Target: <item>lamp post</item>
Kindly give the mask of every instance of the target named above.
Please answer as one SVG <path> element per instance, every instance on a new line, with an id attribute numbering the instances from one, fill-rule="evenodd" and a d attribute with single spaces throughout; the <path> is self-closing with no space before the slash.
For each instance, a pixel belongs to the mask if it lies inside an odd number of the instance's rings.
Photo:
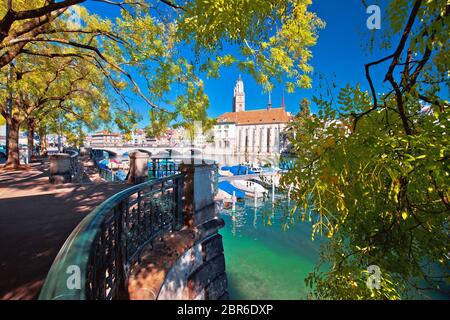
<path id="1" fill-rule="evenodd" d="M 62 126 L 61 113 L 59 113 L 58 118 L 58 153 L 61 153 L 62 151 Z"/>
<path id="2" fill-rule="evenodd" d="M 8 94 L 8 96 L 6 106 L 6 110 L 7 116 L 11 116 L 12 110 L 12 100 L 13 96 L 12 85 L 13 70 L 14 66 L 13 63 L 9 63 L 9 72 L 7 80 Z M 6 145 L 5 147 L 6 157 L 8 157 L 9 151 L 9 133 L 10 129 L 9 127 L 9 123 L 7 119 L 5 119 L 6 121 L 6 130 L 5 135 Z"/>

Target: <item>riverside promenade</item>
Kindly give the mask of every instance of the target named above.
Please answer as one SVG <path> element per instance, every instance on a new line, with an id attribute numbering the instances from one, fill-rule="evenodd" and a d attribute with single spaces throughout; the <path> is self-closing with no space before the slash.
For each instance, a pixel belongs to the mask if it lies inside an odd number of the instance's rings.
<path id="1" fill-rule="evenodd" d="M 78 223 L 97 206 L 110 196 L 128 187 L 126 184 L 114 184 L 105 182 L 99 177 L 93 164 L 85 158 L 84 165 L 85 173 L 82 183 L 53 185 L 48 182 L 48 164 L 30 164 L 24 169 L 16 171 L 2 171 L 0 166 L 0 300 L 19 299 L 36 299 L 43 284 L 47 274 L 59 250 Z"/>

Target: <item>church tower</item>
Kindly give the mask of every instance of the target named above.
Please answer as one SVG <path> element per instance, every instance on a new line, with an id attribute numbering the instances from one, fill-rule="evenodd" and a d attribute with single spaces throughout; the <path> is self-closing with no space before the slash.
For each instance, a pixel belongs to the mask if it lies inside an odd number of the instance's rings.
<path id="1" fill-rule="evenodd" d="M 237 81 L 234 89 L 233 106 L 233 112 L 238 112 L 245 111 L 245 98 L 244 85 L 241 77 L 239 74 L 239 77 Z"/>

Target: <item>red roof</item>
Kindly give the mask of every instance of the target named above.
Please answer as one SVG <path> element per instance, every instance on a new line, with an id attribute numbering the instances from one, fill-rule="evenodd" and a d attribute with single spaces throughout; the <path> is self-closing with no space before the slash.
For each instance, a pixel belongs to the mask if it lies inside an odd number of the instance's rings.
<path id="1" fill-rule="evenodd" d="M 239 124 L 269 124 L 286 123 L 290 121 L 292 117 L 284 108 L 273 108 L 269 109 L 255 110 L 236 112 L 229 112 L 222 115 L 217 119 L 217 123 L 228 122 Z"/>
<path id="2" fill-rule="evenodd" d="M 110 136 L 120 136 L 120 134 L 116 133 L 112 133 L 106 130 L 102 130 L 102 131 L 97 132 L 92 135 L 93 136 L 99 136 L 103 135 Z"/>

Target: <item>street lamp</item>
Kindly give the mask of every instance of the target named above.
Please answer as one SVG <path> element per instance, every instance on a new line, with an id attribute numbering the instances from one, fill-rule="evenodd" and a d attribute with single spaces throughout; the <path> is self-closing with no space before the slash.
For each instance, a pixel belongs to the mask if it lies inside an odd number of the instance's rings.
<path id="1" fill-rule="evenodd" d="M 59 113 L 58 116 L 58 128 L 59 126 L 58 135 L 58 152 L 61 153 L 62 151 L 62 124 L 61 113 Z"/>
<path id="2" fill-rule="evenodd" d="M 14 64 L 10 62 L 9 67 L 9 73 L 7 79 L 8 85 L 7 83 L 8 91 L 9 95 L 8 95 L 6 107 L 6 115 L 10 117 L 12 113 L 12 104 L 13 98 L 12 83 Z M 6 129 L 5 136 L 6 144 L 5 149 L 6 155 L 8 158 L 9 150 L 9 131 L 10 131 L 8 119 L 4 119 L 6 120 Z"/>

